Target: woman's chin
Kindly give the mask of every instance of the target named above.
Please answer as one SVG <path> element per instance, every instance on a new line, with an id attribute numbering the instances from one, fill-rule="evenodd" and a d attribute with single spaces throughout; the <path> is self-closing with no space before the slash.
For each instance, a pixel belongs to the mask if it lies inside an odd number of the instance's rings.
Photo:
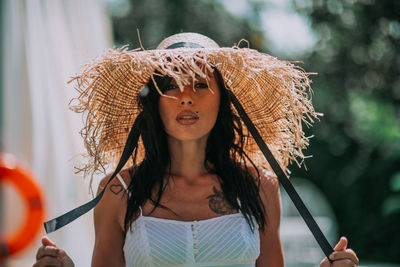
<path id="1" fill-rule="evenodd" d="M 189 132 L 179 132 L 179 134 L 169 134 L 168 132 L 168 138 L 175 141 L 188 142 L 199 141 L 199 142 L 208 140 L 207 139 L 209 134 L 209 132 L 201 133 L 197 132 L 199 131 L 191 132 L 187 131 Z"/>

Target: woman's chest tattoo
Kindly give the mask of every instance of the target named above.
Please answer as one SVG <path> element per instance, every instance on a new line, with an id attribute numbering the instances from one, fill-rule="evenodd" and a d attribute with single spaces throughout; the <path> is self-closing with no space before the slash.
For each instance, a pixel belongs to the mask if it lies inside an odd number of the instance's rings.
<path id="1" fill-rule="evenodd" d="M 236 211 L 228 202 L 224 197 L 222 190 L 220 192 L 214 185 L 213 188 L 213 192 L 215 192 L 206 198 L 209 199 L 209 208 L 214 212 L 221 215 L 230 214 L 234 213 Z"/>

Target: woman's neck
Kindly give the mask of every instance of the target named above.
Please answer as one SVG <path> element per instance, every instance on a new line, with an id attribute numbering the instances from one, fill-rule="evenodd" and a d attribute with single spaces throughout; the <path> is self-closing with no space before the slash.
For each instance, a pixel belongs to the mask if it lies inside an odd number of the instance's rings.
<path id="1" fill-rule="evenodd" d="M 168 141 L 169 148 L 171 161 L 171 175 L 179 177 L 185 179 L 189 183 L 194 182 L 198 177 L 206 174 L 207 170 L 204 165 L 207 140 L 208 136 L 205 136 L 199 139 L 195 140 L 188 140 L 182 141 L 169 136 Z"/>

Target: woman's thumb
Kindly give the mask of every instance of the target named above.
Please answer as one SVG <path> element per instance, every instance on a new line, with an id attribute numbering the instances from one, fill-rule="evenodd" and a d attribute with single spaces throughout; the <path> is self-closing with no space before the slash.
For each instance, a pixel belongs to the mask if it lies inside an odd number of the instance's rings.
<path id="1" fill-rule="evenodd" d="M 46 236 L 43 236 L 41 240 L 41 241 L 44 247 L 45 246 L 58 246 Z"/>
<path id="2" fill-rule="evenodd" d="M 347 246 L 347 244 L 348 242 L 346 237 L 341 237 L 339 241 L 336 245 L 334 249 L 335 251 L 339 251 L 346 250 Z"/>

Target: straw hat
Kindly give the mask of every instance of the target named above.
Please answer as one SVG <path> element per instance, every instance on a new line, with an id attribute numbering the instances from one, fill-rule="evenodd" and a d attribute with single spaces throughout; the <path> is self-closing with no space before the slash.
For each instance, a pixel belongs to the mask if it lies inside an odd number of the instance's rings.
<path id="1" fill-rule="evenodd" d="M 237 97 L 264 140 L 284 170 L 292 160 L 300 164 L 304 157 L 302 150 L 308 146 L 308 140 L 302 129 L 302 122 L 309 124 L 319 115 L 315 112 L 311 103 L 311 89 L 308 74 L 288 61 L 281 61 L 269 55 L 249 48 L 229 47 L 220 48 L 214 41 L 207 37 L 196 33 L 181 33 L 165 38 L 155 50 L 134 49 L 129 51 L 127 47 L 108 50 L 91 64 L 85 66 L 82 73 L 73 78 L 77 83 L 77 88 L 80 94 L 73 103 L 72 109 L 77 112 L 84 112 L 85 124 L 81 132 L 87 151 L 88 160 L 81 169 L 87 176 L 110 164 L 115 167 L 122 153 L 131 126 L 140 112 L 138 102 L 138 95 L 150 80 L 155 72 L 173 77 L 182 90 L 196 74 L 205 77 L 216 68 L 221 74 L 227 88 Z M 249 137 L 244 148 L 245 152 L 258 166 L 268 168 L 268 163 L 251 137 Z M 139 160 L 143 155 L 143 148 L 139 142 Z"/>

